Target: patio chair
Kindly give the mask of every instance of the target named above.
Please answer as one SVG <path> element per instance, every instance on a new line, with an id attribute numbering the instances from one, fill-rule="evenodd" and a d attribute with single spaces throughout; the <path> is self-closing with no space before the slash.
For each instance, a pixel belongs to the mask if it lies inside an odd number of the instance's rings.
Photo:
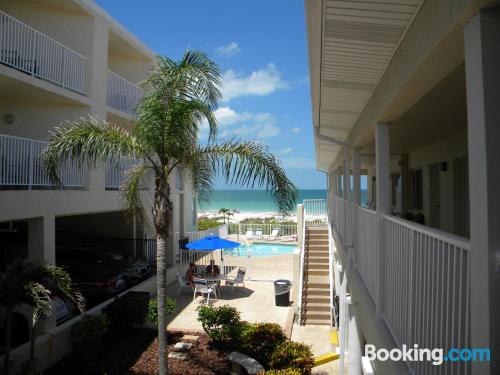
<path id="1" fill-rule="evenodd" d="M 209 303 L 210 298 L 210 294 L 214 294 L 214 297 L 217 298 L 217 294 L 216 287 L 215 285 L 209 285 L 206 279 L 194 279 L 194 289 L 193 300 L 195 299 L 197 294 L 200 293 L 202 296 L 206 294 L 207 296 L 206 302 Z"/>
<path id="2" fill-rule="evenodd" d="M 263 237 L 263 233 L 262 229 L 258 228 L 260 229 L 256 229 L 255 236 L 256 239 L 262 239 Z"/>
<path id="3" fill-rule="evenodd" d="M 181 276 L 182 275 L 178 273 L 177 276 L 178 284 L 178 288 L 177 295 L 180 295 L 182 288 L 189 289 L 189 291 L 192 291 L 192 286 L 186 282 L 185 278 Z"/>
<path id="4" fill-rule="evenodd" d="M 245 288 L 244 279 L 246 273 L 246 269 L 242 267 L 241 266 L 238 270 L 236 277 L 229 277 L 226 279 L 225 286 L 232 286 L 231 293 L 233 293 L 235 285 L 236 286 L 242 284 Z"/>
<path id="5" fill-rule="evenodd" d="M 266 236 L 265 235 L 265 239 L 273 241 L 276 240 L 279 234 L 279 228 L 274 228 L 271 233 L 270 235 Z"/>
<path id="6" fill-rule="evenodd" d="M 254 238 L 253 231 L 254 230 L 247 230 L 245 236 L 247 240 L 253 239 Z"/>

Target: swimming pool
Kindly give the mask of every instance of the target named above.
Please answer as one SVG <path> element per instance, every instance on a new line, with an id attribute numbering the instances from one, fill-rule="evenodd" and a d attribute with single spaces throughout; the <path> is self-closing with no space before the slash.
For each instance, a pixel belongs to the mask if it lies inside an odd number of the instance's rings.
<path id="1" fill-rule="evenodd" d="M 295 245 L 274 244 L 258 243 L 253 243 L 255 244 L 243 245 L 237 248 L 224 250 L 224 255 L 235 256 L 249 256 L 253 257 L 272 256 L 287 254 L 292 254 L 296 249 Z"/>

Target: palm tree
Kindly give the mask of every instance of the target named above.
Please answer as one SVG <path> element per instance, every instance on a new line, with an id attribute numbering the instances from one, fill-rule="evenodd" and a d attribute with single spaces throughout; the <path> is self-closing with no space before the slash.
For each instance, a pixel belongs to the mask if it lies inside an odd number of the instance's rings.
<path id="1" fill-rule="evenodd" d="M 4 375 L 9 373 L 10 348 L 11 342 L 12 317 L 13 309 L 18 305 L 24 304 L 30 306 L 32 310 L 32 324 L 30 350 L 30 368 L 34 369 L 35 360 L 34 356 L 35 340 L 35 329 L 36 325 L 41 318 L 45 316 L 49 316 L 52 312 L 52 299 L 55 297 L 62 297 L 70 300 L 82 311 L 82 300 L 79 292 L 73 290 L 71 279 L 65 270 L 59 267 L 51 265 L 36 266 L 26 259 L 18 259 L 13 261 L 7 268 L 5 272 L 0 274 L 0 304 L 5 308 L 6 312 L 5 349 L 3 371 Z"/>
<path id="2" fill-rule="evenodd" d="M 219 210 L 219 214 L 222 214 L 224 218 L 224 223 L 226 218 L 227 218 L 227 224 L 229 224 L 230 216 L 234 216 L 233 210 L 231 209 L 226 208 L 222 208 Z"/>
<path id="3" fill-rule="evenodd" d="M 129 214 L 144 214 L 143 196 L 140 192 L 140 187 L 148 178 L 154 181 L 152 208 L 152 218 L 157 240 L 157 276 L 159 367 L 161 375 L 168 373 L 165 306 L 166 288 L 166 243 L 169 236 L 173 213 L 173 205 L 170 195 L 169 177 L 179 168 L 185 175 L 200 200 L 207 200 L 216 175 L 222 175 L 227 183 L 251 187 L 262 187 L 271 191 L 280 211 L 286 213 L 292 211 L 296 198 L 296 188 L 286 176 L 278 160 L 268 151 L 267 147 L 257 142 L 249 142 L 233 139 L 216 142 L 217 124 L 214 112 L 221 97 L 221 73 L 219 67 L 202 52 L 187 50 L 180 62 L 160 56 L 157 65 L 144 83 L 147 92 L 137 107 L 137 124 L 132 134 L 117 126 L 93 117 L 68 123 L 56 128 L 44 153 L 44 164 L 49 175 L 57 181 L 57 171 L 62 162 L 71 159 L 94 166 L 98 163 L 117 163 L 122 157 L 134 158 L 138 161 L 129 171 L 120 189 L 123 202 Z M 207 144 L 200 145 L 198 139 L 203 120 L 207 121 L 209 134 Z"/>

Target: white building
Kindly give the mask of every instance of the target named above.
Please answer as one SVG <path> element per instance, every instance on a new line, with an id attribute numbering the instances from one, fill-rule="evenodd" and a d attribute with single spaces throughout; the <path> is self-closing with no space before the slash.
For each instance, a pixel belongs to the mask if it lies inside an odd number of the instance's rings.
<path id="1" fill-rule="evenodd" d="M 35 262 L 57 264 L 56 253 L 57 241 L 66 234 L 72 234 L 119 238 L 136 243 L 133 239 L 154 238 L 154 232 L 148 223 L 126 221 L 117 191 L 124 171 L 107 167 L 95 169 L 79 169 L 69 164 L 62 174 L 64 189 L 52 186 L 41 170 L 40 154 L 49 136 L 50 130 L 65 120 L 74 120 L 91 114 L 116 123 L 130 130 L 134 125 L 134 108 L 142 93 L 137 83 L 144 79 L 155 62 L 155 54 L 91 0 L 52 0 L 48 1 L 26 0 L 0 0 L 0 266 L 3 270 L 7 262 L 18 256 L 27 256 Z M 181 174 L 172 180 L 175 213 L 168 258 L 170 267 L 175 268 L 175 251 L 178 239 L 183 237 L 183 233 L 193 230 L 196 214 L 192 193 L 189 186 L 184 186 Z M 55 327 L 55 318 L 50 318 L 40 327 L 37 354 L 43 368 L 58 360 L 68 352 L 67 337 L 72 321 Z M 27 344 L 13 350 L 12 357 L 16 370 L 27 357 Z M 170 272 L 170 278 L 175 278 L 175 272 Z"/>
<path id="2" fill-rule="evenodd" d="M 313 122 L 317 167 L 328 174 L 329 213 L 336 259 L 334 270 L 337 280 L 334 291 L 340 298 L 341 361 L 346 362 L 351 375 L 363 373 L 362 358 L 365 344 L 374 344 L 378 349 L 417 345 L 421 348 L 490 348 L 492 361 L 449 361 L 437 367 L 427 362 L 375 361 L 371 364 L 376 374 L 500 374 L 500 272 L 500 177 L 498 165 L 500 158 L 500 1 L 452 0 L 345 1 L 329 0 L 305 0 L 309 53 Z"/>

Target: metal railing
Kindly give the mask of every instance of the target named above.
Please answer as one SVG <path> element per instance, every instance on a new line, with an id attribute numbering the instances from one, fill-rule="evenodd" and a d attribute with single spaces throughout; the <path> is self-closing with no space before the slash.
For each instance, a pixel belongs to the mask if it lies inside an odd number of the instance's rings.
<path id="1" fill-rule="evenodd" d="M 85 95 L 86 65 L 87 58 L 73 50 L 0 10 L 0 63 L 7 65 L 26 73 L 62 86 Z"/>
<path id="2" fill-rule="evenodd" d="M 124 158 L 114 163 L 109 162 L 106 166 L 105 173 L 105 190 L 119 190 L 123 182 L 130 170 L 136 163 L 137 165 L 137 160 L 129 158 Z"/>
<path id="3" fill-rule="evenodd" d="M 338 197 L 333 197 L 334 225 L 343 248 L 347 248 L 347 231 L 352 230 L 354 253 L 354 265 L 398 346 L 418 344 L 419 348 L 443 348 L 445 352 L 451 348 L 470 347 L 470 242 L 466 239 L 390 215 L 377 213 L 350 203 Z M 446 362 L 439 368 L 446 373 L 469 373 L 470 362 Z M 415 373 L 432 373 L 436 369 L 430 362 L 407 362 L 408 367 Z M 383 271 L 378 266 L 380 260 L 383 265 Z M 352 221 L 347 221 L 350 216 Z"/>
<path id="4" fill-rule="evenodd" d="M 327 223 L 328 216 L 327 215 L 327 207 L 325 199 L 307 199 L 303 200 L 304 210 L 305 211 L 304 218 L 306 225 L 318 225 Z"/>
<path id="5" fill-rule="evenodd" d="M 142 89 L 135 84 L 129 81 L 117 74 L 109 70 L 108 69 L 107 80 L 107 105 L 118 110 L 134 116 L 136 107 L 139 101 L 142 97 L 144 93 Z"/>
<path id="6" fill-rule="evenodd" d="M 24 187 L 28 189 L 44 187 L 57 187 L 58 185 L 51 181 L 45 173 L 42 160 L 42 152 L 48 142 L 6 135 L 0 135 L 0 185 L 4 188 Z M 74 161 L 67 161 L 61 166 L 58 175 L 63 188 L 81 188 L 85 186 L 85 169 Z"/>
<path id="7" fill-rule="evenodd" d="M 253 224 L 231 223 L 228 226 L 229 234 L 234 234 L 247 236 L 251 233 L 251 238 L 246 238 L 250 240 L 276 240 L 295 241 L 297 234 L 297 224 Z"/>
<path id="8" fill-rule="evenodd" d="M 304 220 L 302 220 L 302 226 L 300 229 L 302 233 L 302 240 L 300 253 L 299 272 L 299 285 L 298 308 L 298 322 L 301 326 L 303 322 L 302 319 L 303 302 L 304 284 L 304 274 L 305 260 L 306 238 L 306 223 L 305 221 L 306 209 L 304 204 L 303 212 L 303 216 Z"/>

